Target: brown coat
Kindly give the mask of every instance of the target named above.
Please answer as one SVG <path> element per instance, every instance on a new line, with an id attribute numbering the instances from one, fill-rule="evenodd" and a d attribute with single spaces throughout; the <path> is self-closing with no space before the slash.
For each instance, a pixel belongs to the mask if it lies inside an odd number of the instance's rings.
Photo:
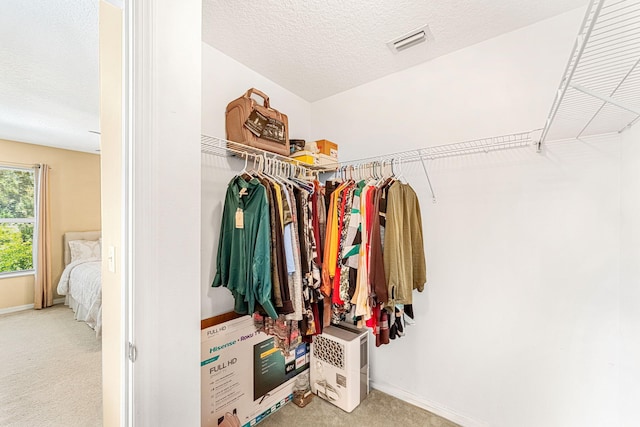
<path id="1" fill-rule="evenodd" d="M 388 300 L 388 296 L 387 285 L 384 267 L 384 263 L 382 249 L 380 219 L 379 204 L 382 191 L 378 189 L 375 193 L 372 213 L 373 217 L 371 229 L 370 244 L 370 266 L 369 279 L 372 289 L 375 294 L 378 303 L 386 304 Z"/>

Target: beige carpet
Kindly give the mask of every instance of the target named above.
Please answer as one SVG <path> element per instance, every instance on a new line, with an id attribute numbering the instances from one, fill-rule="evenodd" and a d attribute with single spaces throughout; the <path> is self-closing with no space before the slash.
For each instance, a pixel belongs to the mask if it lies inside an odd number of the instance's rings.
<path id="1" fill-rule="evenodd" d="M 67 306 L 57 305 L 43 310 L 29 310 L 0 316 L 0 426 L 23 427 L 93 427 L 102 425 L 101 352 L 101 341 L 95 337 L 95 332 L 85 324 L 74 320 L 72 311 Z"/>
<path id="2" fill-rule="evenodd" d="M 58 305 L 44 310 L 30 310 L 0 316 L 0 427 L 96 427 L 102 425 L 101 368 L 101 342 L 85 323 L 74 321 L 72 312 L 67 306 Z M 406 427 L 456 427 L 456 424 L 417 407 L 373 389 L 368 397 L 350 414 L 315 396 L 310 404 L 303 409 L 289 403 L 260 423 L 259 427 L 301 426 L 318 427 L 322 426 L 377 427 L 401 426 Z"/>
<path id="3" fill-rule="evenodd" d="M 457 427 L 458 425 L 415 406 L 376 390 L 372 390 L 366 399 L 351 413 L 347 413 L 333 405 L 315 396 L 307 406 L 301 408 L 292 403 L 289 403 L 257 425 L 261 427 L 300 426 L 310 426 L 319 427 L 323 426 L 378 427 Z"/>

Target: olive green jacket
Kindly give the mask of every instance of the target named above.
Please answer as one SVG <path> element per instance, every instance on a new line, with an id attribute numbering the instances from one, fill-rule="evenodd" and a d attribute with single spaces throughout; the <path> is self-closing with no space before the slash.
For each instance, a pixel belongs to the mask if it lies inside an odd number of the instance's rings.
<path id="1" fill-rule="evenodd" d="M 388 298 L 387 305 L 392 307 L 396 304 L 412 304 L 412 292 L 415 288 L 422 293 L 426 280 L 426 267 L 421 214 L 418 199 L 414 190 L 407 184 L 396 181 L 389 189 L 387 199 L 386 224 L 384 238 L 384 267 L 388 290 Z"/>

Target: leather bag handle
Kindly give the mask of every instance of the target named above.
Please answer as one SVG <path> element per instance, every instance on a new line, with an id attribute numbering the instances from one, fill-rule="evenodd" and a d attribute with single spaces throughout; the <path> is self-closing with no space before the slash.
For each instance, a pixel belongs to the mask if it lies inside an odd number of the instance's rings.
<path id="1" fill-rule="evenodd" d="M 255 94 L 263 98 L 263 106 L 270 109 L 270 105 L 269 98 L 266 94 L 259 90 L 254 88 L 250 88 L 246 93 L 245 96 L 250 99 L 251 95 L 251 94 Z"/>

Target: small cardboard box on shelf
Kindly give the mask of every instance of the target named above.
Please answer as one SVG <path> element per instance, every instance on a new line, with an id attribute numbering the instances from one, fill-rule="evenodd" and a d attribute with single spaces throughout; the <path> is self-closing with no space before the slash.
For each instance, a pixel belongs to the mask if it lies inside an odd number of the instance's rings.
<path id="1" fill-rule="evenodd" d="M 327 140 L 323 139 L 321 140 L 317 140 L 316 143 L 320 153 L 332 157 L 337 160 L 338 158 L 338 145 L 334 142 Z"/>

